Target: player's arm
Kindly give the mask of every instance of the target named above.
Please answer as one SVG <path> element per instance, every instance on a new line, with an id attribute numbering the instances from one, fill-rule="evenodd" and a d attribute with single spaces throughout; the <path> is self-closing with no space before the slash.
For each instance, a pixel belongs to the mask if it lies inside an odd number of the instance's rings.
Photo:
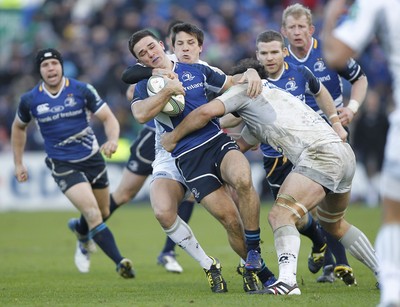
<path id="1" fill-rule="evenodd" d="M 178 126 L 176 126 L 172 132 L 165 133 L 162 135 L 161 144 L 167 151 L 172 152 L 176 146 L 179 141 L 187 135 L 205 126 L 211 119 L 215 117 L 219 117 L 225 114 L 225 108 L 223 103 L 219 99 L 214 99 L 208 103 L 201 106 L 197 108 L 191 112 L 182 120 Z"/>
<path id="2" fill-rule="evenodd" d="M 351 58 L 346 64 L 346 68 L 338 72 L 340 75 L 347 80 L 352 84 L 351 91 L 350 99 L 348 104 L 344 107 L 338 107 L 339 117 L 343 125 L 348 125 L 353 119 L 359 108 L 362 104 L 367 94 L 368 86 L 368 81 L 366 76 L 361 67 L 355 60 Z"/>
<path id="3" fill-rule="evenodd" d="M 140 64 L 135 64 L 135 65 L 127 67 L 122 74 L 121 78 L 125 83 L 130 84 L 135 84 L 142 80 L 150 78 L 152 75 L 156 75 L 165 76 L 171 79 L 172 79 L 178 76 L 173 72 L 168 70 L 157 68 L 152 68 L 144 66 Z"/>
<path id="4" fill-rule="evenodd" d="M 330 0 L 328 4 L 325 9 L 324 20 L 324 25 L 322 31 L 322 35 L 324 43 L 323 48 L 324 59 L 331 68 L 336 69 L 341 69 L 345 67 L 348 59 L 355 56 L 357 53 L 346 44 L 334 37 L 333 31 L 337 24 L 338 19 L 345 11 L 346 4 L 346 0 Z"/>
<path id="5" fill-rule="evenodd" d="M 104 104 L 94 115 L 101 120 L 104 126 L 106 137 L 107 135 L 107 141 L 102 145 L 100 149 L 104 154 L 107 158 L 111 158 L 112 154 L 114 154 L 118 147 L 118 142 L 120 131 L 120 126 L 118 121 L 111 110 L 108 105 Z"/>
<path id="6" fill-rule="evenodd" d="M 27 137 L 27 124 L 21 121 L 17 115 L 13 122 L 11 132 L 11 140 L 15 170 L 14 171 L 15 176 L 18 182 L 25 182 L 28 178 L 28 172 L 23 162 L 23 155 L 26 143 Z"/>
<path id="7" fill-rule="evenodd" d="M 227 114 L 220 118 L 219 122 L 222 129 L 231 128 L 238 126 L 241 122 L 242 124 L 242 119 L 241 117 L 237 117 L 230 113 Z"/>
<path id="8" fill-rule="evenodd" d="M 185 95 L 185 92 L 182 84 L 177 77 L 173 79 L 168 79 L 165 86 L 158 93 L 153 96 L 150 96 L 145 99 L 141 100 L 134 98 L 133 102 L 131 105 L 131 110 L 134 117 L 139 123 L 143 124 L 152 119 L 156 117 L 162 110 L 168 101 L 170 100 L 171 96 L 180 94 Z"/>
<path id="9" fill-rule="evenodd" d="M 319 93 L 315 97 L 317 103 L 319 107 L 324 113 L 332 124 L 332 127 L 338 135 L 343 141 L 346 141 L 348 134 L 346 130 L 343 127 L 338 114 L 332 97 L 329 92 L 324 85 L 321 84 L 321 89 Z"/>
<path id="10" fill-rule="evenodd" d="M 252 98 L 257 97 L 262 91 L 262 84 L 261 79 L 257 71 L 253 68 L 249 68 L 243 73 L 236 74 L 232 76 L 227 76 L 227 81 L 224 86 L 222 90 L 222 92 L 226 91 L 228 89 L 232 86 L 237 84 L 248 83 L 247 91 L 247 95 Z"/>

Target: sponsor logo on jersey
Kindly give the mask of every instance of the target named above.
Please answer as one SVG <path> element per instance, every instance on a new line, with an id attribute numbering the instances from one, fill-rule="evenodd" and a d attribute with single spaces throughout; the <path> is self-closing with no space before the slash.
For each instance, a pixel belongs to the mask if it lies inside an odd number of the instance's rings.
<path id="1" fill-rule="evenodd" d="M 48 103 L 43 104 L 39 105 L 36 108 L 38 115 L 45 113 L 50 112 L 50 109 Z"/>
<path id="2" fill-rule="evenodd" d="M 60 106 L 55 106 L 51 108 L 51 112 L 54 113 L 58 113 L 64 110 L 64 106 L 62 106 L 58 105 Z"/>

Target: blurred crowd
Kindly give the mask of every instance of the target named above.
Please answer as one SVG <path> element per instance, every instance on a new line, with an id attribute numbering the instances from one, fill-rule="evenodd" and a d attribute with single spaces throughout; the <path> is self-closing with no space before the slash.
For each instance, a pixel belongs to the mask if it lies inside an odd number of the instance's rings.
<path id="1" fill-rule="evenodd" d="M 135 60 L 128 50 L 128 39 L 133 32 L 143 28 L 152 28 L 164 41 L 169 23 L 174 20 L 188 21 L 197 25 L 205 32 L 205 42 L 201 58 L 229 73 L 229 69 L 238 59 L 255 56 L 255 38 L 261 32 L 267 29 L 280 30 L 282 11 L 286 6 L 298 1 L 312 9 L 317 38 L 323 21 L 324 0 L 289 1 L 267 0 L 223 0 L 219 1 L 177 0 L 43 0 L 28 1 L 28 6 L 15 7 L 16 1 L 8 1 L 14 5 L 7 6 L 7 0 L 0 2 L 0 91 L 0 151 L 10 150 L 9 136 L 11 124 L 21 94 L 30 89 L 40 80 L 34 65 L 34 58 L 38 48 L 55 47 L 62 52 L 64 59 L 64 71 L 66 75 L 92 84 L 109 104 L 120 121 L 122 137 L 129 139 L 134 139 L 141 126 L 134 121 L 129 110 L 129 104 L 125 97 L 127 86 L 120 79 L 123 70 L 128 66 L 134 64 Z M 391 107 L 391 82 L 385 58 L 380 48 L 375 44 L 371 44 L 360 62 L 368 77 L 372 98 L 376 100 L 375 113 L 379 115 L 375 121 L 385 120 Z M 27 150 L 42 150 L 41 139 L 35 128 L 31 126 Z M 353 143 L 361 145 L 355 151 L 365 150 L 365 142 L 376 147 L 363 133 L 353 134 L 361 139 Z M 366 111 L 360 113 L 350 129 L 355 128 L 360 118 L 368 115 Z M 373 163 L 374 168 L 380 168 L 380 161 Z"/>

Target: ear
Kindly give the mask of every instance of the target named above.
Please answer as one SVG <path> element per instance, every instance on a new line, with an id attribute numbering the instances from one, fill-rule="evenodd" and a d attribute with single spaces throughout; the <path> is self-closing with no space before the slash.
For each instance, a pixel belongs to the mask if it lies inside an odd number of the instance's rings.
<path id="1" fill-rule="evenodd" d="M 284 26 L 281 26 L 281 34 L 286 38 L 287 38 L 287 34 L 285 29 Z"/>
<path id="2" fill-rule="evenodd" d="M 310 36 L 313 36 L 315 32 L 315 26 L 313 25 L 310 26 L 310 32 L 309 30 Z"/>
<path id="3" fill-rule="evenodd" d="M 159 41 L 160 46 L 162 47 L 163 51 L 165 51 L 165 46 L 163 42 L 161 41 Z"/>

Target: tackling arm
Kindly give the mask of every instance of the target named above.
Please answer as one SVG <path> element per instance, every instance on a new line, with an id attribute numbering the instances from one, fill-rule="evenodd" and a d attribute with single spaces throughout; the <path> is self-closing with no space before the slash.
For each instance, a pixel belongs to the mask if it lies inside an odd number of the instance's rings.
<path id="1" fill-rule="evenodd" d="M 162 135 L 161 144 L 167 151 L 172 152 L 178 142 L 187 135 L 205 126 L 212 118 L 222 116 L 225 112 L 225 108 L 222 102 L 218 99 L 214 99 L 208 103 L 201 106 L 189 113 L 172 132 L 165 133 Z"/>
<path id="2" fill-rule="evenodd" d="M 334 69 L 339 70 L 345 67 L 348 59 L 356 55 L 355 51 L 341 41 L 337 39 L 333 36 L 333 31 L 336 25 L 339 18 L 345 10 L 346 0 L 330 0 L 325 10 L 324 25 L 322 31 L 323 42 L 324 40 L 323 49 L 324 59 L 330 67 Z"/>

